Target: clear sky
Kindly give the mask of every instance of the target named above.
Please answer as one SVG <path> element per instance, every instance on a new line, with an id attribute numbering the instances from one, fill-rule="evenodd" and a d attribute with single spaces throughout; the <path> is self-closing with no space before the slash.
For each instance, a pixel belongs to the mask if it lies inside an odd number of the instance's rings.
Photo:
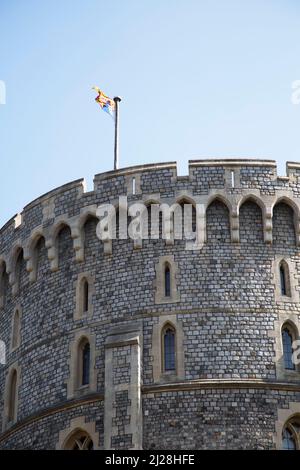
<path id="1" fill-rule="evenodd" d="M 85 177 L 91 190 L 93 174 L 113 169 L 113 120 L 94 103 L 95 94 L 90 88 L 96 84 L 110 96 L 120 95 L 123 99 L 120 108 L 120 166 L 177 160 L 180 174 L 187 174 L 188 159 L 230 157 L 267 158 L 277 160 L 280 174 L 285 175 L 285 161 L 300 161 L 299 142 L 300 106 L 291 103 L 292 82 L 300 79 L 300 0 L 105 0 L 0 0 L 0 79 L 6 84 L 6 105 L 0 105 L 0 155 L 1 159 L 0 226 L 33 199 L 53 188 L 78 178 Z"/>

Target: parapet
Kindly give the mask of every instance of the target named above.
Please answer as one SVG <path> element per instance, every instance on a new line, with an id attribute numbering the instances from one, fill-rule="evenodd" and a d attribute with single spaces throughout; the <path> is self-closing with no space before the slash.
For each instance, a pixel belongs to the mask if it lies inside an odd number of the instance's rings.
<path id="1" fill-rule="evenodd" d="M 17 231 L 24 230 L 29 233 L 35 227 L 65 215 L 72 216 L 81 212 L 83 206 L 115 201 L 119 196 L 124 195 L 137 198 L 138 195 L 159 195 L 163 197 L 171 197 L 181 191 L 187 190 L 191 195 L 208 194 L 213 190 L 233 191 L 237 192 L 247 188 L 266 194 L 274 194 L 275 190 L 288 190 L 297 198 L 300 194 L 300 162 L 286 162 L 286 176 L 277 176 L 277 166 L 275 160 L 257 159 L 230 159 L 202 159 L 189 161 L 189 174 L 185 176 L 178 176 L 176 162 L 168 162 L 139 165 L 106 172 L 95 175 L 94 180 L 94 187 L 92 191 L 86 191 L 85 179 L 77 179 L 52 190 L 34 200 L 25 206 L 21 213 L 14 216 L 0 229 L 0 243 Z"/>

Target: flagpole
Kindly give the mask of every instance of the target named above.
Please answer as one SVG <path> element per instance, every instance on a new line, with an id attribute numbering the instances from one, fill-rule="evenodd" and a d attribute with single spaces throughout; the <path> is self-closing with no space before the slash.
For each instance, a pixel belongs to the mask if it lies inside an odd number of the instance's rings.
<path id="1" fill-rule="evenodd" d="M 120 97 L 117 96 L 113 98 L 113 99 L 115 103 L 115 132 L 114 151 L 114 170 L 117 170 L 119 167 L 119 108 L 118 110 L 119 102 L 122 101 Z"/>

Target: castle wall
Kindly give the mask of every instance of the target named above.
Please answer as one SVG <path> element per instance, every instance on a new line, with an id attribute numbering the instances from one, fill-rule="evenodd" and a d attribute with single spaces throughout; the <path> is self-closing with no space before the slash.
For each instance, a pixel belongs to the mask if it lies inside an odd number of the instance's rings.
<path id="1" fill-rule="evenodd" d="M 290 408 L 292 403 L 300 403 L 300 374 L 285 376 L 280 365 L 280 325 L 289 318 L 300 326 L 299 285 L 300 266 L 299 262 L 300 164 L 287 164 L 288 177 L 277 177 L 274 161 L 222 161 L 190 162 L 189 177 L 177 177 L 175 163 L 135 167 L 95 176 L 94 191 L 85 192 L 82 180 L 75 181 L 42 196 L 25 207 L 21 215 L 8 222 L 0 232 L 0 259 L 9 277 L 9 283 L 2 284 L 5 292 L 0 313 L 0 337 L 7 346 L 7 366 L 0 366 L 0 414 L 2 421 L 0 448 L 56 448 L 63 444 L 65 436 L 81 422 L 91 427 L 97 448 L 275 448 L 278 444 L 278 410 Z M 204 209 L 199 215 L 200 244 L 188 251 L 185 241 L 144 240 L 139 248 L 132 240 L 114 240 L 111 247 L 97 239 L 95 217 L 98 204 L 110 202 L 116 205 L 120 195 L 127 195 L 129 202 L 146 201 L 174 202 L 185 196 Z M 160 344 L 157 334 L 162 324 L 171 318 L 175 321 L 183 344 L 181 373 L 175 377 L 160 374 L 158 357 Z M 81 334 L 89 337 L 93 343 L 93 387 L 74 392 L 74 348 Z M 157 268 L 162 257 L 168 257 L 176 262 L 176 301 L 159 303 L 157 294 Z M 16 366 L 19 371 L 17 420 L 10 426 L 5 422 L 7 378 L 11 369 Z M 84 273 L 93 281 L 92 306 L 88 314 L 78 318 L 78 279 Z M 286 258 L 290 267 L 292 295 L 282 300 L 276 289 L 277 259 Z M 22 313 L 20 346 L 14 350 L 10 349 L 13 315 L 18 307 Z M 24 253 L 16 274 L 16 258 L 22 246 Z M 132 177 L 136 178 L 136 194 L 132 194 Z M 42 234 L 43 238 L 36 247 L 35 243 Z"/>
<path id="2" fill-rule="evenodd" d="M 206 388 L 201 390 L 174 392 L 149 393 L 145 394 L 143 402 L 144 416 L 144 447 L 148 449 L 184 449 L 239 450 L 273 450 L 276 444 L 274 437 L 274 429 L 277 419 L 277 409 L 288 407 L 289 402 L 299 402 L 300 397 L 299 392 L 282 392 L 266 390 L 248 389 L 224 389 Z"/>

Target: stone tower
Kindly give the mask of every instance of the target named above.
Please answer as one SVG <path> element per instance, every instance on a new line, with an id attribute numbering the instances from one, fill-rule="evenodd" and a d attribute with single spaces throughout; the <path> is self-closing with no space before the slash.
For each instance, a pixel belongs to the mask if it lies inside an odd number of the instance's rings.
<path id="1" fill-rule="evenodd" d="M 1 415 L 0 449 L 63 449 L 67 448 L 124 449 L 268 449 L 299 446 L 300 388 L 300 368 L 291 359 L 291 343 L 299 339 L 300 319 L 299 290 L 300 260 L 300 163 L 287 163 L 287 176 L 277 176 L 275 162 L 268 160 L 203 160 L 189 162 L 189 176 L 177 176 L 175 162 L 138 166 L 95 175 L 93 191 L 86 192 L 83 180 L 73 181 L 42 196 L 25 207 L 22 213 L 9 221 L 0 231 L 0 338 L 6 346 L 6 365 L 0 365 Z M 100 241 L 96 234 L 98 205 L 110 203 L 117 207 L 119 196 L 127 196 L 129 204 L 189 203 L 196 207 L 197 246 L 187 247 L 185 240 L 169 239 Z"/>

